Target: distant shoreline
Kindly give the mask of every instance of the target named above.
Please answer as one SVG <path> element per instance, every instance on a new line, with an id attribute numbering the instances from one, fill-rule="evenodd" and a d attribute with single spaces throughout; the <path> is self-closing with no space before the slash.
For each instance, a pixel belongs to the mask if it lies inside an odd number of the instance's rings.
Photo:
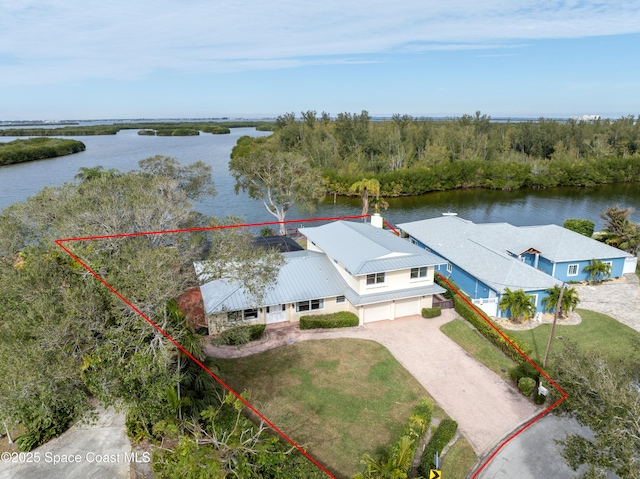
<path id="1" fill-rule="evenodd" d="M 24 140 L 16 140 L 4 143 L 0 142 L 0 166 L 16 164 L 26 162 L 65 156 L 84 151 L 86 148 L 85 144 L 77 140 L 54 138 L 41 138 L 43 137 Z"/>

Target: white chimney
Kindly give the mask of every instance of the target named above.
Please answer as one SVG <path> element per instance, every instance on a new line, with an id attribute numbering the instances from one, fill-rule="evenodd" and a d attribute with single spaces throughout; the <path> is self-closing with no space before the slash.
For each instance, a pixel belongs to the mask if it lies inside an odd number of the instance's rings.
<path id="1" fill-rule="evenodd" d="M 371 225 L 378 228 L 383 229 L 383 226 L 384 222 L 382 216 L 378 213 L 374 213 L 371 217 Z"/>

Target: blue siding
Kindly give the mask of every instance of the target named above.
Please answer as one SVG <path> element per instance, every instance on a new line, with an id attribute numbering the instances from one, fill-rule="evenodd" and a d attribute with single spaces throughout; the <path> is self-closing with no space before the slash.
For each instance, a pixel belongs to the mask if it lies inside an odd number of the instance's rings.
<path id="1" fill-rule="evenodd" d="M 436 251 L 428 247 L 414 237 L 409 236 L 410 240 L 420 247 L 434 254 L 450 264 L 452 271 L 448 273 L 446 265 L 440 265 L 435 267 L 435 271 L 439 273 L 444 277 L 450 279 L 458 285 L 460 289 L 473 299 L 486 298 L 490 298 L 490 292 L 493 291 L 495 296 L 497 292 L 481 281 L 478 280 L 473 276 L 455 264 L 451 263 L 448 259 L 441 255 Z"/>
<path id="2" fill-rule="evenodd" d="M 553 275 L 553 263 L 547 259 L 541 256 L 539 259 L 538 265 L 538 269 L 551 276 Z"/>
<path id="3" fill-rule="evenodd" d="M 537 290 L 535 291 L 527 291 L 526 294 L 529 295 L 535 295 L 536 297 L 535 308 L 536 306 L 536 312 L 544 313 L 548 311 L 546 311 L 542 302 L 544 298 L 548 297 L 548 293 L 544 290 Z M 499 317 L 510 317 L 510 311 L 503 312 L 498 309 Z"/>
<path id="4" fill-rule="evenodd" d="M 554 277 L 562 281 L 586 281 L 590 279 L 589 274 L 584 271 L 584 267 L 589 265 L 591 261 L 576 261 L 574 262 L 564 262 L 556 264 L 555 273 Z M 606 262 L 611 261 L 612 266 L 610 278 L 618 277 L 622 276 L 624 267 L 625 259 L 623 258 L 605 258 L 601 261 Z M 570 265 L 574 265 L 578 265 L 577 275 L 571 276 L 568 275 L 568 270 Z"/>

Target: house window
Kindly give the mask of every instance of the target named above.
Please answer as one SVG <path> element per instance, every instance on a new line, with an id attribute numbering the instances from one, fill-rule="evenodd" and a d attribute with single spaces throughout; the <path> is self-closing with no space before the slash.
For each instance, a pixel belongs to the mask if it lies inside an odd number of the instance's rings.
<path id="1" fill-rule="evenodd" d="M 446 269 L 448 273 L 452 273 L 452 265 L 451 263 L 447 263 L 446 268 Z"/>
<path id="2" fill-rule="evenodd" d="M 426 278 L 427 276 L 428 267 L 421 267 L 417 268 L 412 268 L 411 271 L 410 275 L 411 279 Z"/>
<path id="3" fill-rule="evenodd" d="M 367 285 L 371 285 L 384 284 L 385 282 L 385 274 L 383 271 L 382 273 L 368 274 L 366 278 L 366 283 Z"/>
<path id="4" fill-rule="evenodd" d="M 578 275 L 578 271 L 579 265 L 577 264 L 569 264 L 568 267 L 567 276 L 576 276 Z"/>
<path id="5" fill-rule="evenodd" d="M 336 303 L 344 303 L 346 299 L 344 295 L 341 295 L 336 297 Z"/>
<path id="6" fill-rule="evenodd" d="M 258 318 L 258 309 L 247 309 L 246 310 L 232 311 L 227 313 L 227 322 L 233 322 L 246 321 L 253 320 Z"/>
<path id="7" fill-rule="evenodd" d="M 315 300 L 296 302 L 296 312 L 303 312 L 315 310 L 320 310 L 324 308 L 324 299 L 313 299 Z"/>

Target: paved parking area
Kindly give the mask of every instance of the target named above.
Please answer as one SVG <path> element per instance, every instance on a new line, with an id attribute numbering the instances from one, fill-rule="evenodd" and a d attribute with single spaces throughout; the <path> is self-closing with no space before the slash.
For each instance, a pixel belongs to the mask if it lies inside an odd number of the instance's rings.
<path id="1" fill-rule="evenodd" d="M 95 425 L 75 425 L 60 436 L 16 459 L 18 462 L 0 460 L 0 479 L 32 479 L 36 478 L 59 479 L 128 479 L 130 475 L 130 462 L 151 460 L 140 455 L 136 458 L 124 454 L 131 455 L 131 444 L 126 434 L 124 414 L 115 412 L 112 407 L 107 410 L 99 409 L 99 419 Z"/>
<path id="2" fill-rule="evenodd" d="M 439 330 L 441 325 L 457 317 L 453 310 L 445 310 L 439 318 L 425 319 L 419 316 L 388 321 L 369 323 L 365 327 L 317 332 L 300 331 L 296 328 L 287 328 L 269 332 L 273 339 L 250 348 L 236 349 L 208 349 L 208 355 L 222 357 L 245 356 L 274 347 L 306 340 L 337 338 L 356 338 L 373 340 L 386 346 L 398 361 L 415 377 L 449 415 L 459 423 L 459 430 L 468 440 L 478 455 L 488 452 L 518 426 L 542 411 L 497 375 L 473 358 Z"/>
<path id="3" fill-rule="evenodd" d="M 580 301 L 578 307 L 584 309 L 595 311 L 608 315 L 640 332 L 640 285 L 637 275 L 633 274 L 625 274 L 626 281 L 614 282 L 606 282 L 597 286 L 587 285 L 574 285 L 579 295 Z"/>

